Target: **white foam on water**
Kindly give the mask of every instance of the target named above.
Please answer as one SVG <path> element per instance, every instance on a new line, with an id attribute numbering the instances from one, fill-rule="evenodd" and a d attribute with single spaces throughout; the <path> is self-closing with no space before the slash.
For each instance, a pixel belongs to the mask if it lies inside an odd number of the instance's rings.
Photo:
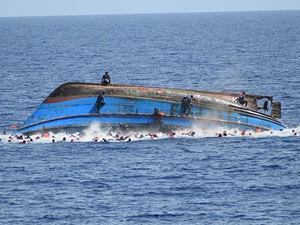
<path id="1" fill-rule="evenodd" d="M 144 130 L 139 132 L 128 132 L 112 131 L 108 128 L 102 128 L 100 123 L 93 123 L 90 127 L 82 132 L 70 133 L 54 133 L 50 132 L 42 134 L 37 134 L 28 136 L 26 135 L 16 135 L 12 133 L 8 134 L 4 133 L 0 134 L 0 143 L 3 144 L 19 143 L 21 144 L 46 143 L 69 142 L 122 142 L 146 140 L 157 140 L 171 138 L 199 138 L 214 137 L 233 138 L 237 137 L 250 138 L 264 138 L 281 137 L 300 136 L 300 126 L 293 128 L 288 128 L 281 131 L 270 131 L 258 132 L 251 130 L 242 131 L 233 129 L 227 129 L 222 127 L 212 128 L 205 128 L 193 127 L 189 129 L 181 129 L 175 130 L 169 133 L 163 133 L 159 132 L 153 133 Z M 223 136 L 225 131 L 228 136 Z"/>

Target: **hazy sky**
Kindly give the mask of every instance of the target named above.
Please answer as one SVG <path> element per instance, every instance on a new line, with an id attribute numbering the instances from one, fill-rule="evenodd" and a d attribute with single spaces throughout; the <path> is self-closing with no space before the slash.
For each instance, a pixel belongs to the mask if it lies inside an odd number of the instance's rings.
<path id="1" fill-rule="evenodd" d="M 152 13 L 194 12 L 207 12 L 230 11 L 245 11 L 268 10 L 300 10 L 300 0 L 0 0 L 0 17 L 21 16 L 38 16 L 61 15 L 84 15 L 107 14 L 129 14 Z"/>

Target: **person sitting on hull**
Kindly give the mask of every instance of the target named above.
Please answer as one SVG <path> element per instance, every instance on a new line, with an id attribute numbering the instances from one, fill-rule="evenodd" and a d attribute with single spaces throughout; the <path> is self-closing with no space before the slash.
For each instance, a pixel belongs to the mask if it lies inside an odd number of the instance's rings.
<path id="1" fill-rule="evenodd" d="M 244 105 L 242 106 L 247 106 L 248 102 L 248 101 L 245 100 L 246 95 L 245 92 L 242 92 L 239 96 L 235 101 L 236 102 L 239 104 Z"/>
<path id="2" fill-rule="evenodd" d="M 106 71 L 102 78 L 101 83 L 101 84 L 106 85 L 110 84 L 111 83 L 110 78 L 110 74 L 109 76 L 108 71 Z"/>
<path id="3" fill-rule="evenodd" d="M 183 115 L 189 116 L 190 115 L 191 107 L 192 104 L 191 104 L 193 97 L 193 95 L 189 96 L 191 97 L 188 96 L 184 97 L 181 102 L 181 110 L 180 114 Z"/>
<path id="4" fill-rule="evenodd" d="M 97 111 L 95 112 L 99 113 L 100 110 L 106 103 L 104 99 L 104 94 L 105 94 L 103 91 L 102 94 L 101 92 L 97 98 Z"/>

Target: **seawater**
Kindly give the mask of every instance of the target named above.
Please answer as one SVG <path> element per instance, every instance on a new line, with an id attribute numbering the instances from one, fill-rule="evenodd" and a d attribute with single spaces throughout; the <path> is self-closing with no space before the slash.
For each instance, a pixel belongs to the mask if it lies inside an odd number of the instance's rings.
<path id="1" fill-rule="evenodd" d="M 1 133 L 0 194 L 0 223 L 5 224 L 200 224 L 300 224 L 299 110 L 300 86 L 300 11 L 271 11 L 266 12 L 206 13 L 46 17 L 0 18 L 0 73 L 1 77 L 0 112 L 0 129 Z M 239 135 L 217 138 L 212 134 L 222 132 L 224 128 L 216 128 L 208 133 L 196 128 L 194 137 L 178 135 L 174 138 L 161 135 L 157 138 L 134 139 L 130 142 L 95 142 L 93 134 L 78 142 L 53 142 L 46 138 L 27 144 L 8 143 L 12 124 L 19 125 L 27 119 L 47 96 L 60 84 L 71 81 L 90 82 L 99 82 L 105 71 L 110 71 L 112 83 L 218 91 L 267 95 L 275 96 L 274 100 L 282 102 L 282 122 L 289 127 L 285 130 L 272 133 L 268 132 L 245 136 Z M 298 134 L 292 137 L 292 130 Z"/>

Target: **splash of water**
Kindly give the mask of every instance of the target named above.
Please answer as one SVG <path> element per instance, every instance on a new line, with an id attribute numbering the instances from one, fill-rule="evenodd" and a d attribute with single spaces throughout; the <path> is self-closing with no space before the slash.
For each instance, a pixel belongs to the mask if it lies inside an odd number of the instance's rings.
<path id="1" fill-rule="evenodd" d="M 200 138 L 217 137 L 232 138 L 236 137 L 251 138 L 262 138 L 279 137 L 300 136 L 300 126 L 293 128 L 288 128 L 281 131 L 262 131 L 264 132 L 250 130 L 244 131 L 240 131 L 232 129 L 227 129 L 222 127 L 214 128 L 205 128 L 193 127 L 189 129 L 180 129 L 174 130 L 169 133 L 156 132 L 155 133 L 145 130 L 137 132 L 123 131 L 118 130 L 112 131 L 108 128 L 102 128 L 100 123 L 93 123 L 90 127 L 82 132 L 70 133 L 56 133 L 48 132 L 43 134 L 23 135 L 8 134 L 4 131 L 0 136 L 0 144 L 9 143 L 17 143 L 21 144 L 36 143 L 46 143 L 69 142 L 125 142 L 147 140 L 156 140 L 170 138 Z"/>

